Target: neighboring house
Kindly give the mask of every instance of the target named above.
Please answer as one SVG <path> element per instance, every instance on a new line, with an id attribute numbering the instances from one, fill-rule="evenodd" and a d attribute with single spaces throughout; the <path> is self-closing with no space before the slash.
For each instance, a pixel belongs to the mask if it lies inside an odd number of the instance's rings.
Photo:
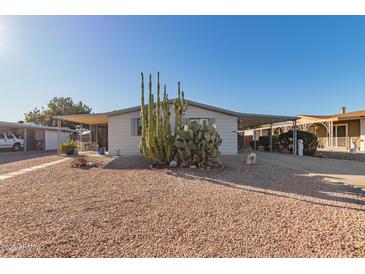
<path id="1" fill-rule="evenodd" d="M 350 112 L 346 113 L 346 109 L 342 107 L 339 114 L 327 115 L 299 115 L 297 118 L 297 124 L 299 129 L 314 133 L 318 137 L 319 143 L 319 148 L 324 150 L 339 151 L 344 151 L 365 152 L 365 110 Z M 279 134 L 287 130 L 291 127 L 291 123 L 272 124 L 273 134 Z M 256 129 L 258 136 L 267 135 L 270 127 L 268 125 Z"/>
<path id="2" fill-rule="evenodd" d="M 62 143 L 66 141 L 70 140 L 72 132 L 73 134 L 77 131 L 66 128 L 60 128 L 60 135 L 58 135 L 58 128 L 56 127 L 41 126 L 33 124 L 25 123 L 17 123 L 0 121 L 0 149 L 9 149 L 18 150 L 18 145 L 21 150 L 30 151 L 42 151 L 57 150 L 58 142 Z M 60 140 L 58 140 L 58 136 L 60 136 Z"/>
<path id="3" fill-rule="evenodd" d="M 100 145 L 102 142 L 107 148 L 110 155 L 140 155 L 139 147 L 141 131 L 140 106 L 133 107 L 105 113 L 94 114 L 68 115 L 53 117 L 59 121 L 59 126 L 61 120 L 73 122 L 88 125 L 92 133 L 90 140 Z M 218 132 L 222 139 L 220 150 L 223 155 L 228 155 L 237 154 L 238 150 L 238 133 L 240 124 L 244 124 L 248 126 L 262 124 L 262 122 L 278 122 L 290 119 L 295 119 L 295 117 L 281 116 L 246 114 L 216 107 L 188 100 L 188 108 L 183 118 L 184 122 L 193 121 L 201 122 L 206 121 L 215 125 Z M 170 106 L 170 122 L 172 129 L 174 128 L 175 116 L 173 109 L 172 100 Z M 104 138 L 101 137 L 101 132 L 104 132 Z"/>

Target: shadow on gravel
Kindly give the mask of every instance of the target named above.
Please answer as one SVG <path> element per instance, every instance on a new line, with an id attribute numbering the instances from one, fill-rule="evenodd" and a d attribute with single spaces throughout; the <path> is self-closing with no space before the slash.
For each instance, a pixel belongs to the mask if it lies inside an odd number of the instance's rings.
<path id="1" fill-rule="evenodd" d="M 254 166 L 249 166 L 244 163 L 240 156 L 226 156 L 221 158 L 226 168 L 217 170 L 187 169 L 175 169 L 170 173 L 188 180 L 205 180 L 220 185 L 268 194 L 283 197 L 289 197 L 294 199 L 306 201 L 310 203 L 364 211 L 361 207 L 354 207 L 354 205 L 361 206 L 365 206 L 365 191 L 348 185 L 345 185 L 340 182 L 328 182 L 325 177 L 317 176 L 308 176 L 307 174 L 279 166 L 275 166 L 261 162 Z M 339 202 L 347 204 L 335 204 Z"/>
<path id="2" fill-rule="evenodd" d="M 114 159 L 104 166 L 105 169 L 120 170 L 124 170 L 143 169 L 148 168 L 151 164 L 142 156 L 121 156 Z"/>

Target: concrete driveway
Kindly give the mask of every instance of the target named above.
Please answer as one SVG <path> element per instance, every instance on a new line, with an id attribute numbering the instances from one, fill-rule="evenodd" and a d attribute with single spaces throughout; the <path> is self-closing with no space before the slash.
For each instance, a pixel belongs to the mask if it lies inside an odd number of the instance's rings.
<path id="1" fill-rule="evenodd" d="M 308 176 L 320 176 L 331 182 L 338 182 L 360 187 L 365 189 L 365 162 L 360 162 L 348 160 L 327 159 L 305 156 L 300 157 L 287 154 L 257 151 L 257 157 L 272 164 L 279 165 L 299 171 L 308 174 Z"/>
<path id="2" fill-rule="evenodd" d="M 19 161 L 25 160 L 42 157 L 54 155 L 56 155 L 56 152 L 54 151 L 47 152 L 43 151 L 35 151 L 23 152 L 19 151 L 21 152 L 0 152 L 0 165 L 3 164 Z"/>

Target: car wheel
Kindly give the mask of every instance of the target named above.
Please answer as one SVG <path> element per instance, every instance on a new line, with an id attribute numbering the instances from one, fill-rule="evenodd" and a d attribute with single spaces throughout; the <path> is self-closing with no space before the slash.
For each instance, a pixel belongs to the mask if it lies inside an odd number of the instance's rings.
<path id="1" fill-rule="evenodd" d="M 13 145 L 13 150 L 15 151 L 19 151 L 21 147 L 20 144 L 17 143 Z"/>

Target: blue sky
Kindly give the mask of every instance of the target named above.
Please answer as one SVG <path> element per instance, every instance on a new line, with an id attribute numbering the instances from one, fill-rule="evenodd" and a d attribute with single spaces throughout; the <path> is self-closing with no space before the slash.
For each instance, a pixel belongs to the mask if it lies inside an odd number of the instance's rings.
<path id="1" fill-rule="evenodd" d="M 160 70 L 162 82 L 167 84 L 170 98 L 175 97 L 178 79 L 182 82 L 187 98 L 208 104 L 243 112 L 291 115 L 306 113 L 337 113 L 343 104 L 349 110 L 365 109 L 365 17 L 293 16 L 200 16 L 196 17 L 108 16 L 29 16 L 0 17 L 0 120 L 15 121 L 22 119 L 25 112 L 44 105 L 54 96 L 70 96 L 75 100 L 82 100 L 97 112 L 109 111 L 139 104 L 140 96 L 140 71 L 156 74 Z"/>

